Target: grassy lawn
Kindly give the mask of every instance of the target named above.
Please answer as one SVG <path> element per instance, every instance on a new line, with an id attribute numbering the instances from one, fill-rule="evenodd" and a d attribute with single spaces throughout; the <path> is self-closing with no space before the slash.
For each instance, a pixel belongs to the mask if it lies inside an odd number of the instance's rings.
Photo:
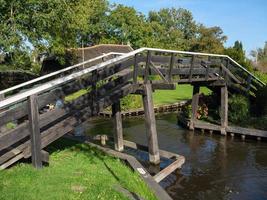
<path id="1" fill-rule="evenodd" d="M 48 147 L 48 149 L 51 154 L 49 167 L 45 167 L 41 170 L 36 170 L 29 164 L 19 164 L 7 170 L 0 171 L 0 199 L 3 200 L 33 200 L 40 199 L 44 200 L 69 199 L 113 199 L 128 199 L 124 194 L 118 191 L 117 187 L 122 187 L 131 192 L 133 192 L 145 199 L 150 200 L 156 199 L 155 197 L 140 177 L 118 159 L 106 155 L 96 149 L 84 144 L 77 143 L 64 139 L 62 139 Z"/>
<path id="2" fill-rule="evenodd" d="M 183 85 L 177 85 L 176 90 L 156 90 L 156 91 L 153 95 L 154 104 L 157 105 L 163 105 L 175 103 L 184 100 L 188 100 L 192 98 L 193 87 L 190 85 L 185 84 Z M 207 88 L 202 86 L 200 91 L 205 94 L 209 94 L 212 92 Z"/>

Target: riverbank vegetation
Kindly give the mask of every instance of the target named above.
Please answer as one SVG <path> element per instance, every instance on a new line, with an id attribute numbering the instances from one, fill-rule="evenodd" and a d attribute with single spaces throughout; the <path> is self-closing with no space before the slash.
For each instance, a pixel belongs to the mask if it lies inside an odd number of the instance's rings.
<path id="1" fill-rule="evenodd" d="M 64 199 L 128 199 L 125 194 L 121 192 L 121 188 L 148 200 L 156 200 L 156 198 L 139 176 L 118 159 L 106 155 L 98 150 L 87 145 L 64 139 L 60 139 L 59 141 L 52 144 L 47 148 L 51 154 L 49 167 L 45 167 L 41 170 L 36 170 L 29 164 L 18 164 L 10 169 L 4 171 L 0 171 L 0 199 L 5 199 L 14 200 L 18 199 L 23 200 L 32 200 L 41 199 L 45 200 Z"/>

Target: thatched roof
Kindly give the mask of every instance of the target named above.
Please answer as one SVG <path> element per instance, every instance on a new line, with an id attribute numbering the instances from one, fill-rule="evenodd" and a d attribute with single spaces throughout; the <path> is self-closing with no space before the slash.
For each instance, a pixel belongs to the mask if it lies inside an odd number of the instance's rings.
<path id="1" fill-rule="evenodd" d="M 110 52 L 127 53 L 133 51 L 133 49 L 128 45 L 105 44 L 104 44 L 99 44 L 101 45 L 97 45 L 90 47 L 81 48 L 75 49 L 70 49 L 69 52 L 74 53 L 76 60 L 73 64 L 79 63 L 88 60 Z M 69 66 L 71 62 L 67 60 L 66 65 L 64 66 L 60 65 L 60 64 L 56 57 L 49 57 L 44 60 L 41 71 L 41 74 L 45 74 L 53 72 Z M 84 54 L 84 60 L 83 57 L 83 52 Z"/>

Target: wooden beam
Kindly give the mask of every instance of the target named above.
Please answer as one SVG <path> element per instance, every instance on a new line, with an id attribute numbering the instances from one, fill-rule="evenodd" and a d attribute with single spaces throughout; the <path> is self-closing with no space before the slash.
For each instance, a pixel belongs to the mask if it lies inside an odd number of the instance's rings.
<path id="1" fill-rule="evenodd" d="M 147 83 L 149 78 L 150 65 L 151 55 L 151 51 L 148 51 L 147 54 L 146 63 L 144 77 L 144 83 Z"/>
<path id="2" fill-rule="evenodd" d="M 134 58 L 134 66 L 133 79 L 133 83 L 136 84 L 137 82 L 139 66 L 138 59 L 138 54 L 136 54 Z"/>
<path id="3" fill-rule="evenodd" d="M 199 101 L 199 95 L 200 87 L 198 85 L 194 85 L 193 88 L 192 104 L 192 110 L 190 122 L 189 127 L 190 130 L 194 130 L 194 124 L 197 118 L 197 114 Z"/>
<path id="4" fill-rule="evenodd" d="M 152 94 L 152 88 L 151 84 L 144 84 L 144 87 L 145 95 L 142 96 L 144 109 L 145 113 L 146 129 L 148 141 L 149 151 L 149 161 L 153 164 L 158 164 L 160 163 L 160 159 L 158 143 L 157 132 L 156 127 L 156 123 L 154 109 Z"/>
<path id="5" fill-rule="evenodd" d="M 172 52 L 171 56 L 169 69 L 168 78 L 169 82 L 171 82 L 172 78 L 172 73 L 175 61 L 175 54 L 173 53 Z"/>
<path id="6" fill-rule="evenodd" d="M 226 85 L 222 87 L 221 88 L 221 133 L 222 135 L 226 135 L 226 129 L 228 125 L 228 89 Z"/>
<path id="7" fill-rule="evenodd" d="M 30 131 L 31 147 L 32 163 L 34 167 L 38 169 L 41 168 L 42 168 L 42 164 L 41 145 L 41 138 L 39 122 L 39 112 L 37 99 L 37 95 L 35 94 L 33 95 L 32 95 L 28 98 L 29 112 L 29 127 Z"/>
<path id="8" fill-rule="evenodd" d="M 164 179 L 169 175 L 177 169 L 182 167 L 181 166 L 184 164 L 185 160 L 186 159 L 182 156 L 178 158 L 172 163 L 168 166 L 163 169 L 158 173 L 154 176 L 152 177 L 154 178 L 157 183 L 158 181 L 158 183 Z"/>
<path id="9" fill-rule="evenodd" d="M 150 64 L 152 65 L 150 65 L 152 68 L 156 73 L 158 75 L 164 80 L 164 82 L 168 83 L 169 82 L 161 72 L 154 64 L 154 63 L 150 61 Z"/>
<path id="10" fill-rule="evenodd" d="M 114 125 L 114 136 L 115 150 L 119 151 L 123 151 L 124 150 L 123 139 L 123 133 L 122 124 L 121 111 L 120 100 L 112 105 L 112 113 Z"/>

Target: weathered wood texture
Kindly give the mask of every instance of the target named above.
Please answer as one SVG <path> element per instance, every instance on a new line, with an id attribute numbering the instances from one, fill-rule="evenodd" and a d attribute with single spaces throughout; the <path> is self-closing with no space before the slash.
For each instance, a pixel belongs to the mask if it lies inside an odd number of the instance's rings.
<path id="1" fill-rule="evenodd" d="M 35 168 L 42 168 L 42 164 L 41 145 L 41 138 L 39 122 L 39 112 L 37 99 L 37 95 L 33 95 L 28 98 L 29 110 L 29 125 L 30 133 L 31 147 L 32 163 Z"/>
<path id="2" fill-rule="evenodd" d="M 226 135 L 226 128 L 228 125 L 228 87 L 226 86 L 222 87 L 221 88 L 221 133 L 222 135 Z"/>
<path id="3" fill-rule="evenodd" d="M 149 159 L 151 163 L 155 164 L 159 164 L 160 160 L 158 142 L 156 126 L 156 123 L 154 109 L 152 94 L 152 88 L 151 84 L 144 84 L 144 88 L 145 94 L 142 96 L 144 109 L 145 113 L 145 117 L 146 131 L 148 140 L 149 152 Z"/>
<path id="4" fill-rule="evenodd" d="M 198 85 L 194 85 L 193 88 L 192 103 L 192 110 L 190 122 L 190 130 L 194 130 L 194 124 L 197 118 L 197 114 L 199 101 L 199 97 L 200 87 Z"/>
<path id="5" fill-rule="evenodd" d="M 119 151 L 123 151 L 124 147 L 123 144 L 123 137 L 122 122 L 121 111 L 120 100 L 112 105 L 112 112 L 114 128 L 114 138 L 115 150 Z"/>

